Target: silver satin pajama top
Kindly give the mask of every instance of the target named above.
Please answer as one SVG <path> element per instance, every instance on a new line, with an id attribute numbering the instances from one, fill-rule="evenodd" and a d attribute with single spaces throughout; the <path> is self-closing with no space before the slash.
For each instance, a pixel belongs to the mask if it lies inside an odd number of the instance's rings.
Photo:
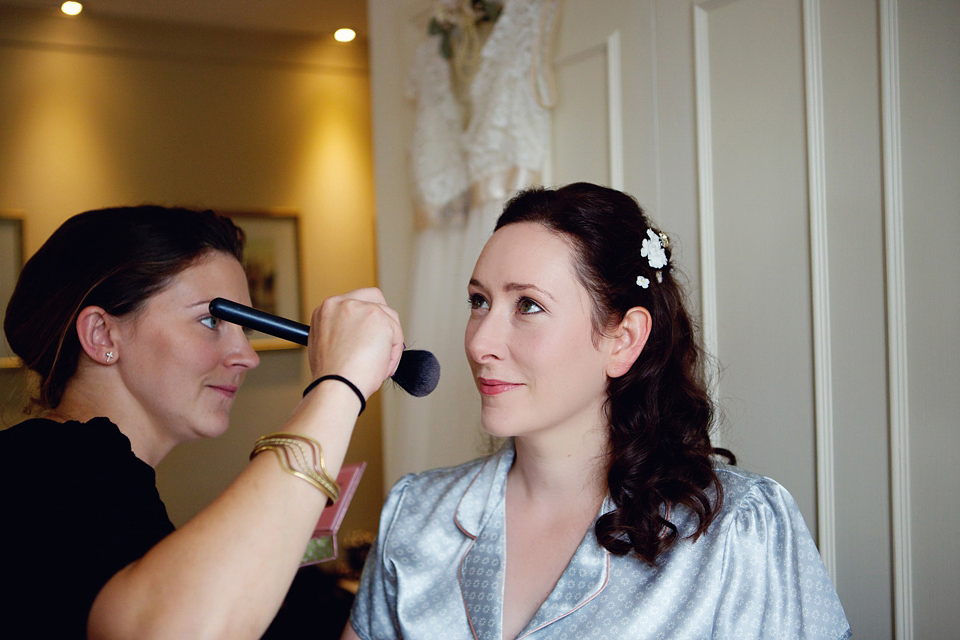
<path id="1" fill-rule="evenodd" d="M 725 493 L 722 507 L 707 533 L 694 542 L 685 538 L 661 555 L 654 569 L 631 554 L 617 557 L 599 545 L 591 526 L 550 595 L 518 637 L 536 639 L 682 639 L 705 638 L 846 639 L 852 634 L 836 593 L 797 506 L 787 491 L 773 480 L 729 466 L 716 468 Z M 442 640 L 501 640 L 505 530 L 504 496 L 507 473 L 514 459 L 514 448 L 508 444 L 498 454 L 454 467 L 405 476 L 391 489 L 382 511 L 378 537 L 368 557 L 349 622 L 363 640 L 394 638 Z M 695 528 L 696 516 L 677 508 L 671 519 L 684 537 Z M 608 496 L 600 513 L 614 509 Z"/>

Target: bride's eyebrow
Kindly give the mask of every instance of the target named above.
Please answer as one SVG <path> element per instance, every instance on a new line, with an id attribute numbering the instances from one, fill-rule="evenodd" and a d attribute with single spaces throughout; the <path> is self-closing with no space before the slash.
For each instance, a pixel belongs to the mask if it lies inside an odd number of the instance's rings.
<path id="1" fill-rule="evenodd" d="M 547 291 L 535 285 L 528 283 L 509 283 L 503 288 L 507 291 L 514 291 L 519 292 L 530 291 L 534 291 L 547 297 L 552 301 L 556 302 L 556 299 Z"/>
<path id="2" fill-rule="evenodd" d="M 504 291 L 515 292 L 534 291 L 541 294 L 556 303 L 556 299 L 547 291 L 531 283 L 526 283 L 512 282 L 506 284 L 504 287 Z M 470 285 L 481 289 L 486 289 L 485 285 L 476 279 L 472 278 L 469 282 Z"/>

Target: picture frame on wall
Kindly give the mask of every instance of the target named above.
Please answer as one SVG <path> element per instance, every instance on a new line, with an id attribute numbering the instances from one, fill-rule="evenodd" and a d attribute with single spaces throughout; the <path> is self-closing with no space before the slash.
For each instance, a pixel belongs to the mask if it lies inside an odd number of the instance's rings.
<path id="1" fill-rule="evenodd" d="M 253 307 L 269 313 L 302 322 L 303 302 L 299 234 L 299 217 L 296 212 L 275 210 L 251 211 L 218 211 L 231 219 L 246 233 L 246 244 L 244 262 Z M 256 351 L 263 351 L 300 348 L 298 344 L 255 331 L 249 335 L 251 344 Z"/>
<path id="2" fill-rule="evenodd" d="M 0 211 L 0 319 L 5 316 L 7 305 L 12 294 L 24 262 L 23 225 L 23 215 L 16 212 Z M 9 368 L 17 368 L 23 364 L 13 353 L 8 344 L 4 334 L 0 331 L 0 369 Z"/>

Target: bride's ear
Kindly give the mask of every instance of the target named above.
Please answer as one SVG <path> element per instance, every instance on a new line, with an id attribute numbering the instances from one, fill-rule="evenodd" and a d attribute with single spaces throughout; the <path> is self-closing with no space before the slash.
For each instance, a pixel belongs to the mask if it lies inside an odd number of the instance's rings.
<path id="1" fill-rule="evenodd" d="M 610 354 L 606 368 L 607 375 L 612 378 L 620 377 L 628 372 L 642 351 L 650 334 L 652 319 L 648 310 L 643 307 L 632 307 L 625 315 L 613 334 Z"/>
<path id="2" fill-rule="evenodd" d="M 108 365 L 115 363 L 118 356 L 118 351 L 113 332 L 115 325 L 114 318 L 103 309 L 96 306 L 89 306 L 80 311 L 75 324 L 79 341 L 84 352 L 95 362 Z"/>

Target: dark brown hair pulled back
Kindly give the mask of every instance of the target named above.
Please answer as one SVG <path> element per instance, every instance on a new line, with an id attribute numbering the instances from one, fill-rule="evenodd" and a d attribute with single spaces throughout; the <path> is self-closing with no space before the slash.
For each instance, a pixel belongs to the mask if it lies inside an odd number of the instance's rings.
<path id="1" fill-rule="evenodd" d="M 536 222 L 565 238 L 573 245 L 578 276 L 594 301 L 594 327 L 598 334 L 619 323 L 631 307 L 645 307 L 652 316 L 652 332 L 639 358 L 625 375 L 609 380 L 607 407 L 610 435 L 607 482 L 616 509 L 600 517 L 596 524 L 597 540 L 612 553 L 623 555 L 632 551 L 650 565 L 679 539 L 678 528 L 668 520 L 671 510 L 683 505 L 697 516 L 699 525 L 691 537 L 695 539 L 707 530 L 722 502 L 722 488 L 713 468 L 712 454 L 721 453 L 733 461 L 732 453 L 712 447 L 709 432 L 714 413 L 705 378 L 703 353 L 692 321 L 686 309 L 684 291 L 674 277 L 669 247 L 665 248 L 668 264 L 657 270 L 641 252 L 652 226 L 635 199 L 622 192 L 588 183 L 575 183 L 555 190 L 538 188 L 520 193 L 507 204 L 495 228 L 519 222 Z M 638 284 L 638 275 L 650 281 L 646 289 Z"/>
<path id="2" fill-rule="evenodd" d="M 149 297 L 163 289 L 175 276 L 211 251 L 223 252 L 242 261 L 244 233 L 228 218 L 206 211 L 146 205 L 88 211 L 74 216 L 61 225 L 25 265 L 8 305 L 4 321 L 4 330 L 11 348 L 29 368 L 40 375 L 39 397 L 34 400 L 41 408 L 54 408 L 60 403 L 67 383 L 77 370 L 81 347 L 74 327 L 79 312 L 87 306 L 98 306 L 116 317 L 139 311 Z"/>

